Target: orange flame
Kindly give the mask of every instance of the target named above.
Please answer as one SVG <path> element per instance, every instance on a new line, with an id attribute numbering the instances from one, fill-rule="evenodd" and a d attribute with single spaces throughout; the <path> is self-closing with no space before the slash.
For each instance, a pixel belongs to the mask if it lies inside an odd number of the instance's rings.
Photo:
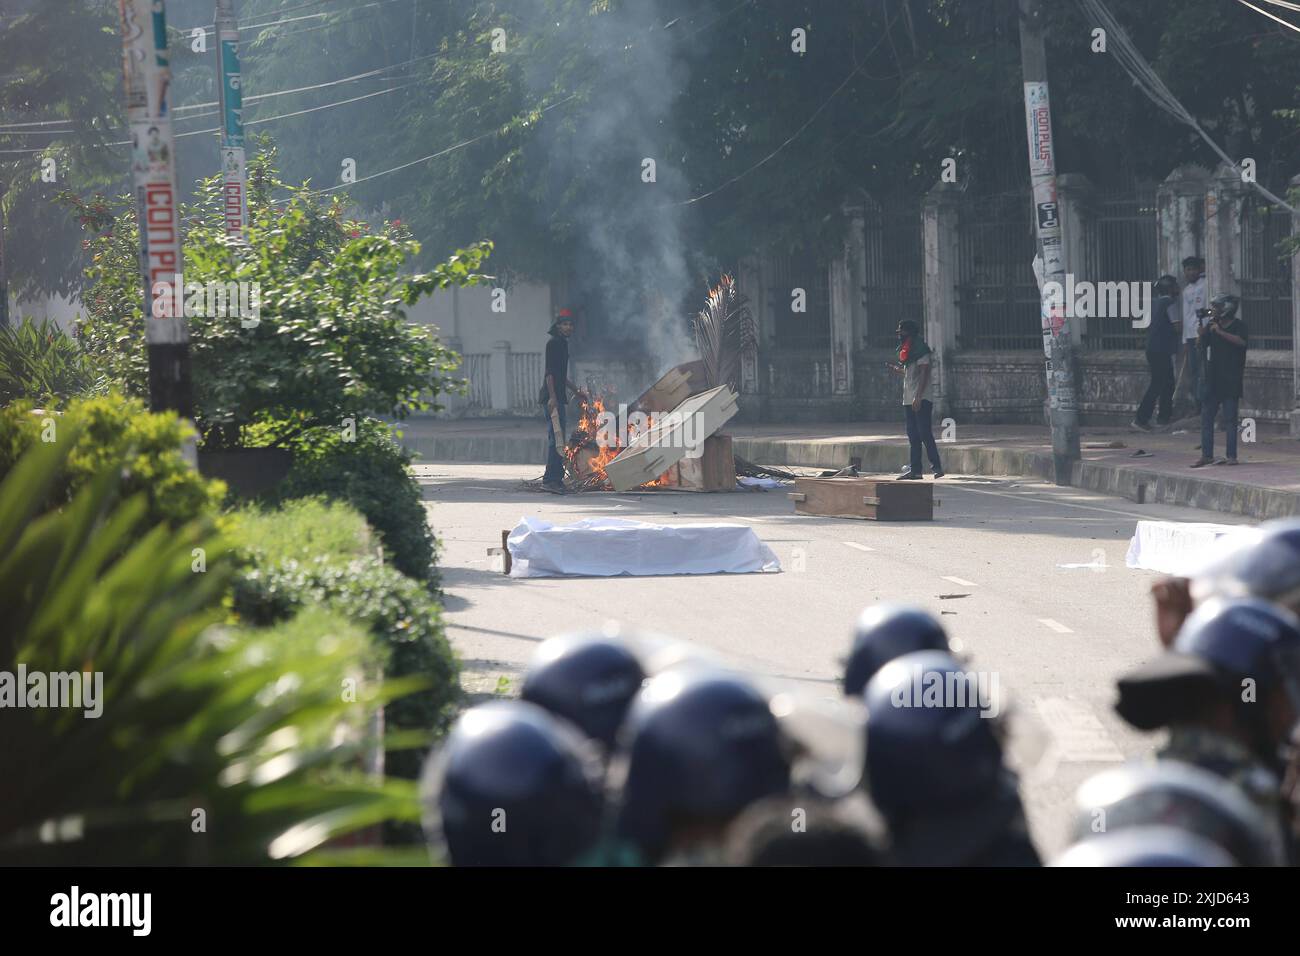
<path id="1" fill-rule="evenodd" d="M 606 398 L 613 398 L 608 392 L 606 396 L 593 396 L 583 403 L 577 426 L 570 436 L 565 452 L 573 473 L 582 477 L 593 476 L 607 484 L 606 465 L 628 447 L 618 443 L 622 436 L 616 432 L 613 436 L 614 444 L 601 445 L 597 440 L 601 419 L 606 411 Z M 627 439 L 630 445 L 642 431 L 648 431 L 653 425 L 653 419 L 647 415 L 644 429 L 638 431 L 630 421 L 627 427 Z M 641 487 L 663 487 L 671 485 L 670 471 Z"/>

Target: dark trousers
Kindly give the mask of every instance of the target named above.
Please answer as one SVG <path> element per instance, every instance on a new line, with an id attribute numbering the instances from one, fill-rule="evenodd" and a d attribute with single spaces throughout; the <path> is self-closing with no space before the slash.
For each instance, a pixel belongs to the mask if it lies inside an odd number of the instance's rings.
<path id="1" fill-rule="evenodd" d="M 1215 417 L 1221 405 L 1226 419 L 1226 457 L 1235 460 L 1237 456 L 1239 398 L 1235 396 L 1231 397 L 1220 397 L 1212 383 L 1207 383 L 1202 404 L 1201 417 L 1201 439 L 1202 457 L 1213 458 L 1213 449 Z"/>
<path id="2" fill-rule="evenodd" d="M 1172 404 L 1175 381 L 1173 369 L 1173 355 L 1148 351 L 1146 355 L 1150 371 L 1150 383 L 1141 401 L 1136 414 L 1136 422 L 1146 425 L 1158 403 L 1158 422 L 1165 425 L 1170 419 L 1172 414 Z"/>
<path id="3" fill-rule="evenodd" d="M 549 411 L 549 406 L 545 406 L 546 410 L 548 425 L 547 461 L 543 481 L 550 483 L 559 483 L 563 481 L 564 475 L 564 460 L 556 449 L 554 426 Z M 558 413 L 562 435 L 560 442 L 564 442 L 567 437 L 566 408 L 563 404 L 558 407 Z"/>
<path id="4" fill-rule="evenodd" d="M 935 473 L 942 472 L 942 467 L 936 442 L 932 430 L 932 402 L 922 399 L 920 411 L 914 411 L 910 404 L 904 406 L 906 418 L 907 432 L 910 445 L 910 471 L 915 474 L 923 474 L 922 463 L 922 446 L 923 444 Z"/>

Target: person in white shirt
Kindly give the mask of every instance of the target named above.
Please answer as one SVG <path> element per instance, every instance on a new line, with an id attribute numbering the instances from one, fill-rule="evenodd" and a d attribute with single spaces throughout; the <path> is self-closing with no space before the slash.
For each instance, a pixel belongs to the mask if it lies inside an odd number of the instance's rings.
<path id="1" fill-rule="evenodd" d="M 1205 321 L 1196 313 L 1207 309 L 1207 288 L 1204 276 L 1205 262 L 1203 258 L 1191 256 L 1182 261 L 1185 283 L 1181 294 L 1182 314 L 1182 357 L 1180 361 L 1184 369 L 1190 396 L 1198 414 L 1203 400 L 1203 377 L 1197 344 L 1200 330 Z"/>

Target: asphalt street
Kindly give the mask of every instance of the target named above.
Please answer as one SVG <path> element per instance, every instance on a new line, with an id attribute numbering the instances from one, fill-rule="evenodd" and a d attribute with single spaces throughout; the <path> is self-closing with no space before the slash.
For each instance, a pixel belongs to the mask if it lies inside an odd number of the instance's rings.
<path id="1" fill-rule="evenodd" d="M 1114 678 L 1157 651 L 1149 586 L 1158 575 L 1125 568 L 1125 554 L 1137 520 L 1249 522 L 1182 508 L 1134 503 L 1093 493 L 1014 479 L 952 476 L 939 482 L 935 522 L 889 523 L 797 516 L 784 492 L 581 494 L 561 497 L 525 490 L 521 480 L 538 477 L 531 466 L 448 463 L 416 466 L 432 525 L 439 537 L 449 639 L 463 659 L 466 686 L 473 694 L 517 693 L 517 677 L 540 641 L 558 633 L 601 627 L 607 620 L 670 635 L 705 648 L 732 664 L 791 685 L 812 698 L 834 698 L 854 619 L 864 606 L 883 601 L 911 602 L 941 616 L 956 649 L 1010 700 L 1016 753 L 1025 757 L 1024 793 L 1035 840 L 1047 854 L 1064 848 L 1069 800 L 1090 773 L 1151 750 L 1158 739 L 1130 730 L 1112 711 Z M 495 570 L 488 552 L 525 515 L 563 523 L 601 515 L 669 524 L 724 520 L 748 524 L 782 561 L 781 573 L 699 576 L 514 579 Z"/>

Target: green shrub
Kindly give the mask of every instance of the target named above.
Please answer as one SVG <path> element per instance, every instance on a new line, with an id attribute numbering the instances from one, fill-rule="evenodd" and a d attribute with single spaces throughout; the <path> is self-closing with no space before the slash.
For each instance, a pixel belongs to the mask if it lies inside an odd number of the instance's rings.
<path id="1" fill-rule="evenodd" d="M 374 419 L 358 420 L 354 441 L 346 441 L 342 429 L 318 428 L 301 435 L 294 445 L 294 466 L 276 492 L 280 500 L 319 495 L 346 502 L 358 510 L 380 537 L 386 559 L 401 572 L 417 580 L 431 584 L 435 582 L 436 541 L 431 530 L 418 485 L 407 470 L 414 455 L 395 442 L 389 425 Z"/>
<path id="2" fill-rule="evenodd" d="M 355 764 L 366 746 L 362 729 L 377 706 L 414 687 L 360 680 L 354 703 L 339 692 L 344 680 L 358 676 L 368 641 L 356 625 L 316 607 L 268 632 L 214 627 L 232 568 L 225 547 L 204 520 L 175 527 L 150 522 L 145 494 L 119 497 L 123 461 L 108 459 L 60 511 L 43 512 L 82 436 L 70 425 L 62 442 L 36 445 L 10 470 L 0 494 L 0 672 L 90 673 L 100 692 L 77 707 L 31 706 L 4 710 L 4 742 L 0 752 L 0 865 L 242 865 L 295 861 L 340 836 L 390 820 L 412 827 L 420 814 L 414 783 L 366 778 Z M 206 571 L 195 574 L 194 549 L 206 551 Z"/>
<path id="3" fill-rule="evenodd" d="M 260 425 L 270 430 L 271 444 L 282 445 L 304 428 L 333 425 L 348 416 L 370 414 L 405 416 L 409 410 L 430 407 L 429 399 L 458 386 L 457 358 L 429 329 L 408 321 L 405 309 L 436 290 L 477 284 L 487 278 L 478 272 L 493 248 L 490 242 L 475 243 L 424 273 L 411 273 L 406 265 L 421 249 L 404 227 L 390 222 L 377 229 L 343 218 L 350 201 L 340 195 L 324 197 L 308 188 L 288 186 L 277 179 L 274 150 L 264 148 L 249 159 L 249 242 L 235 246 L 225 239 L 222 182 L 218 175 L 199 182 L 196 203 L 183 209 L 185 283 L 241 283 L 260 291 L 255 316 L 232 314 L 237 309 L 195 309 L 188 317 L 196 418 L 207 449 L 247 444 L 245 430 Z M 93 263 L 87 274 L 94 284 L 85 294 L 86 313 L 79 326 L 82 343 L 134 394 L 143 394 L 148 384 L 135 203 L 125 196 L 113 205 L 110 228 L 89 240 Z"/>
<path id="4" fill-rule="evenodd" d="M 307 561 L 322 556 L 331 556 L 344 561 L 372 553 L 370 542 L 373 535 L 363 516 L 346 504 L 317 498 L 302 498 L 285 502 L 278 510 L 269 511 L 250 503 L 230 513 L 227 522 L 229 533 L 234 540 L 246 542 L 262 564 L 279 564 L 288 560 Z"/>
<path id="5" fill-rule="evenodd" d="M 0 327 L 0 404 L 7 404 L 19 399 L 31 399 L 45 407 L 58 408 L 71 398 L 102 394 L 107 391 L 107 379 L 75 341 L 50 320 L 43 320 L 38 324 L 26 316 L 19 325 Z"/>
<path id="6" fill-rule="evenodd" d="M 385 724 L 392 729 L 430 732 L 425 744 L 446 731 L 460 700 L 459 665 L 443 631 L 440 608 L 425 587 L 369 556 L 343 561 L 327 554 L 303 561 L 291 559 L 278 563 L 264 563 L 259 556 L 234 576 L 233 609 L 241 622 L 260 626 L 283 620 L 304 608 L 319 605 L 364 625 L 378 642 L 385 675 L 392 678 L 419 677 L 430 685 L 424 692 L 392 702 L 385 710 Z M 417 779 L 425 750 L 404 749 L 388 754 L 387 773 L 406 779 Z"/>
<path id="7" fill-rule="evenodd" d="M 172 414 L 150 413 L 141 401 L 112 396 L 73 401 L 63 414 L 33 414 L 33 403 L 26 399 L 0 410 L 0 475 L 8 473 L 23 454 L 37 445 L 71 443 L 56 481 L 52 483 L 43 510 L 61 507 L 110 463 L 122 462 L 125 472 L 123 494 L 143 493 L 148 503 L 148 521 L 177 525 L 217 511 L 225 495 L 225 483 L 203 478 L 183 458 L 180 447 L 191 432 L 183 421 Z"/>

